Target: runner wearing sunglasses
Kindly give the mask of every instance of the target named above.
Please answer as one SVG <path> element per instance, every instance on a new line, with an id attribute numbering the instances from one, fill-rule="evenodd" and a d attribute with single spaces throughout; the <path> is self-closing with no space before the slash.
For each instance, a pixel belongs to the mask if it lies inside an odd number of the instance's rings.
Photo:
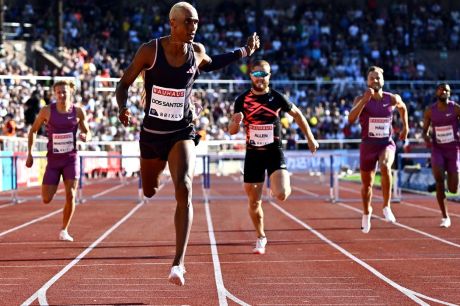
<path id="1" fill-rule="evenodd" d="M 229 124 L 229 134 L 235 134 L 239 131 L 241 122 L 244 123 L 246 134 L 246 152 L 244 166 L 244 188 L 248 198 L 249 206 L 248 210 L 257 234 L 256 244 L 253 253 L 258 254 L 264 254 L 267 240 L 264 230 L 264 213 L 262 207 L 262 192 L 266 170 L 270 181 L 272 196 L 281 201 L 286 200 L 291 193 L 290 180 L 282 148 L 280 117 L 280 111 L 284 111 L 291 115 L 307 138 L 309 150 L 313 153 L 318 149 L 318 144 L 313 135 L 306 119 L 298 108 L 277 91 L 269 88 L 270 72 L 270 64 L 262 59 L 255 62 L 251 70 L 250 75 L 252 85 L 251 89 L 247 90 L 236 99 L 233 116 Z"/>

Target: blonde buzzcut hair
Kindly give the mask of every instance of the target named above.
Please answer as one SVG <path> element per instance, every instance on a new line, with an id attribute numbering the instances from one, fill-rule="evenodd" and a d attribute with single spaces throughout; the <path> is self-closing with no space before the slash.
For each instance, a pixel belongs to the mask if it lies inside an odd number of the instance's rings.
<path id="1" fill-rule="evenodd" d="M 169 14 L 169 18 L 170 20 L 175 19 L 175 18 L 179 12 L 181 12 L 185 10 L 196 10 L 190 3 L 183 1 L 182 1 L 173 5 L 170 10 Z"/>

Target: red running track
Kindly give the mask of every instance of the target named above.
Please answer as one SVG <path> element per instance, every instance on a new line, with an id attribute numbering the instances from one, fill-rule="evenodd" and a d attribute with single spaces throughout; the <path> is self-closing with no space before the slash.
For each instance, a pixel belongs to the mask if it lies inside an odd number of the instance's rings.
<path id="1" fill-rule="evenodd" d="M 94 199 L 78 206 L 70 230 L 76 241 L 72 243 L 60 242 L 57 238 L 61 222 L 62 200 L 44 206 L 38 199 L 15 205 L 0 204 L 0 302 L 4 305 L 282 305 L 460 305 L 460 241 L 459 236 L 460 206 L 450 202 L 452 227 L 444 230 L 438 227 L 441 216 L 434 198 L 428 197 L 412 202 L 404 202 L 392 205 L 398 222 L 390 225 L 381 219 L 381 203 L 375 202 L 371 233 L 365 235 L 359 230 L 361 217 L 359 195 L 359 185 L 342 183 L 341 195 L 347 202 L 331 204 L 323 200 L 329 191 L 326 185 L 295 174 L 292 178 L 293 196 L 284 203 L 266 200 L 264 206 L 268 242 L 266 255 L 250 254 L 256 237 L 247 212 L 247 205 L 239 177 L 213 177 L 207 202 L 197 178 L 194 187 L 194 201 L 195 217 L 186 258 L 186 286 L 177 287 L 168 283 L 167 278 L 174 253 L 174 235 L 173 216 L 175 208 L 172 183 L 168 182 L 155 198 L 141 205 L 134 200 L 101 201 L 96 196 L 109 188 L 105 183 L 86 186 L 85 195 L 95 195 Z M 136 185 L 117 185 L 113 182 L 111 196 L 135 194 Z M 39 187 L 31 191 L 39 196 Z"/>

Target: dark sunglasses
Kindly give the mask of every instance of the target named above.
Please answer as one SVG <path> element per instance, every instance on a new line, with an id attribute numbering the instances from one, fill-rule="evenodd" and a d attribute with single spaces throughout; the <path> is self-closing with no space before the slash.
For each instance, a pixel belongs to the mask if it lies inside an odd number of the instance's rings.
<path id="1" fill-rule="evenodd" d="M 252 76 L 257 77 L 265 77 L 269 75 L 270 74 L 264 71 L 252 71 L 251 74 Z"/>

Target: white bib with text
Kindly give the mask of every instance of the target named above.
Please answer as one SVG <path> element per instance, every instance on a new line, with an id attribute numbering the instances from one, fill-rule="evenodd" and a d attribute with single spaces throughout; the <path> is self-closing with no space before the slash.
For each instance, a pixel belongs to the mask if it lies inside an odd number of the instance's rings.
<path id="1" fill-rule="evenodd" d="M 52 135 L 53 153 L 58 154 L 66 153 L 70 152 L 74 150 L 74 137 L 72 132 L 68 133 L 55 133 Z"/>
<path id="2" fill-rule="evenodd" d="M 443 126 L 435 127 L 435 131 L 436 139 L 437 143 L 441 143 L 440 144 L 453 142 L 455 140 L 454 137 L 453 127 L 450 125 L 446 126 Z"/>
<path id="3" fill-rule="evenodd" d="M 369 129 L 368 133 L 369 137 L 378 138 L 389 137 L 390 134 L 391 122 L 389 118 L 371 118 L 373 117 L 369 118 Z"/>
<path id="4" fill-rule="evenodd" d="M 184 114 L 185 96 L 186 89 L 178 89 L 166 88 L 154 85 L 152 88 L 151 100 L 149 112 L 149 116 L 150 116 L 164 120 L 173 121 L 180 121 L 183 117 Z"/>
<path id="5" fill-rule="evenodd" d="M 274 131 L 273 124 L 260 125 L 256 125 L 250 124 L 249 127 L 249 134 L 250 138 L 249 140 L 249 144 L 255 146 L 264 146 L 270 144 L 274 142 Z"/>

